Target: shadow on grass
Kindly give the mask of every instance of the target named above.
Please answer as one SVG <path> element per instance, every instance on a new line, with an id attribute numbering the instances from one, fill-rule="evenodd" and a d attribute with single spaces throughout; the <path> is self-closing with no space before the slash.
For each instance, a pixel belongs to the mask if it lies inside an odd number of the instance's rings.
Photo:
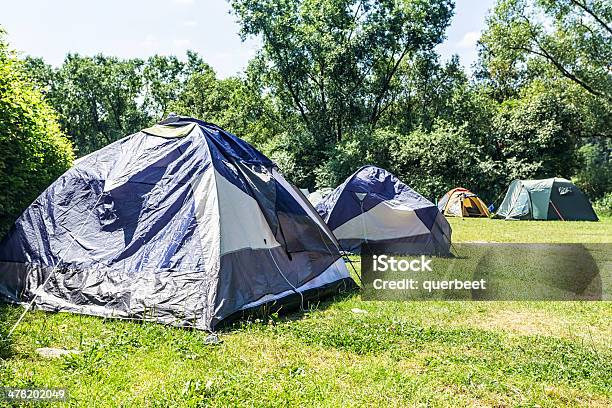
<path id="1" fill-rule="evenodd" d="M 233 331 L 242 329 L 253 322 L 273 320 L 277 322 L 295 321 L 300 320 L 306 317 L 308 313 L 320 310 L 325 310 L 335 303 L 340 302 L 349 298 L 360 291 L 359 286 L 354 286 L 330 296 L 320 299 L 307 300 L 302 304 L 301 299 L 297 296 L 290 302 L 285 302 L 280 305 L 269 305 L 244 312 L 239 315 L 234 316 L 228 321 L 221 322 L 215 330 L 219 333 L 229 333 Z"/>

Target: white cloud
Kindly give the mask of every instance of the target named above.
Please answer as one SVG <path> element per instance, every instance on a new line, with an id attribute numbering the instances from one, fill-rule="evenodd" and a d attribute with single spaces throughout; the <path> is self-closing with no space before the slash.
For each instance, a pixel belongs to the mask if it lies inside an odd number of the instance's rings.
<path id="1" fill-rule="evenodd" d="M 196 1 L 194 0 L 174 0 L 175 3 L 185 5 L 190 5 L 194 3 Z"/>
<path id="2" fill-rule="evenodd" d="M 457 44 L 458 48 L 471 48 L 475 46 L 480 36 L 479 32 L 467 32 Z"/>
<path id="3" fill-rule="evenodd" d="M 188 27 L 196 27 L 197 25 L 197 21 L 192 20 L 188 20 L 183 22 L 183 26 Z"/>

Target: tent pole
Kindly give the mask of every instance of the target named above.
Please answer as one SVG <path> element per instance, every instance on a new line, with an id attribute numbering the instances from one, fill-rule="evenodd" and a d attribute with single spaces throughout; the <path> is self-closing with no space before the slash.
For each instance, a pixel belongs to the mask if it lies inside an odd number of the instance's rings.
<path id="1" fill-rule="evenodd" d="M 351 265 L 351 267 L 353 270 L 358 279 L 362 286 L 363 288 L 363 282 L 361 277 L 360 274 L 358 274 L 355 267 L 354 266 L 352 261 L 349 256 L 344 254 L 346 252 L 343 250 L 342 249 L 343 253 L 342 258 Z"/>
<path id="2" fill-rule="evenodd" d="M 566 221 L 565 220 L 552 201 L 549 201 L 550 204 L 553 208 L 559 217 L 562 221 Z"/>
<path id="3" fill-rule="evenodd" d="M 365 240 L 366 243 L 368 243 L 367 229 L 365 221 L 363 206 L 363 200 L 360 200 L 360 206 L 362 222 Z"/>
<path id="4" fill-rule="evenodd" d="M 493 203 L 493 204 L 495 207 L 501 197 L 504 193 L 504 191 L 502 191 L 497 197 Z"/>

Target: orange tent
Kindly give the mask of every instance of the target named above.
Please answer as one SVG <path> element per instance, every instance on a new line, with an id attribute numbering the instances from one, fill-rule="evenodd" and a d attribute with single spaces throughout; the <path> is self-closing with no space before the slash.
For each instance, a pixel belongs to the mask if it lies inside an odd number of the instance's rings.
<path id="1" fill-rule="evenodd" d="M 455 188 L 446 193 L 438 203 L 438 207 L 442 213 L 446 216 L 471 217 L 489 217 L 490 213 L 486 205 L 478 196 L 467 189 L 459 187 L 460 188 Z"/>

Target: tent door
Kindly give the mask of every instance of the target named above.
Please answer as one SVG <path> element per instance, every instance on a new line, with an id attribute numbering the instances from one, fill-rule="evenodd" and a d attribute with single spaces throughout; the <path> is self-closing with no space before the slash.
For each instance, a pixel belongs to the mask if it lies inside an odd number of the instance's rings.
<path id="1" fill-rule="evenodd" d="M 528 190 L 522 185 L 520 185 L 518 191 L 513 191 L 511 199 L 511 205 L 507 215 L 505 219 L 517 219 L 528 218 L 531 213 L 532 215 L 532 206 L 530 194 Z"/>
<path id="2" fill-rule="evenodd" d="M 484 215 L 473 198 L 469 197 L 466 197 L 463 202 L 466 214 L 473 217 L 476 216 L 482 216 Z"/>
<path id="3" fill-rule="evenodd" d="M 537 189 L 534 189 L 530 191 L 531 204 L 532 208 L 532 215 L 533 219 L 540 220 L 545 220 L 549 218 L 550 189 L 546 188 L 541 188 Z M 557 219 L 558 218 L 555 213 L 553 218 Z"/>

